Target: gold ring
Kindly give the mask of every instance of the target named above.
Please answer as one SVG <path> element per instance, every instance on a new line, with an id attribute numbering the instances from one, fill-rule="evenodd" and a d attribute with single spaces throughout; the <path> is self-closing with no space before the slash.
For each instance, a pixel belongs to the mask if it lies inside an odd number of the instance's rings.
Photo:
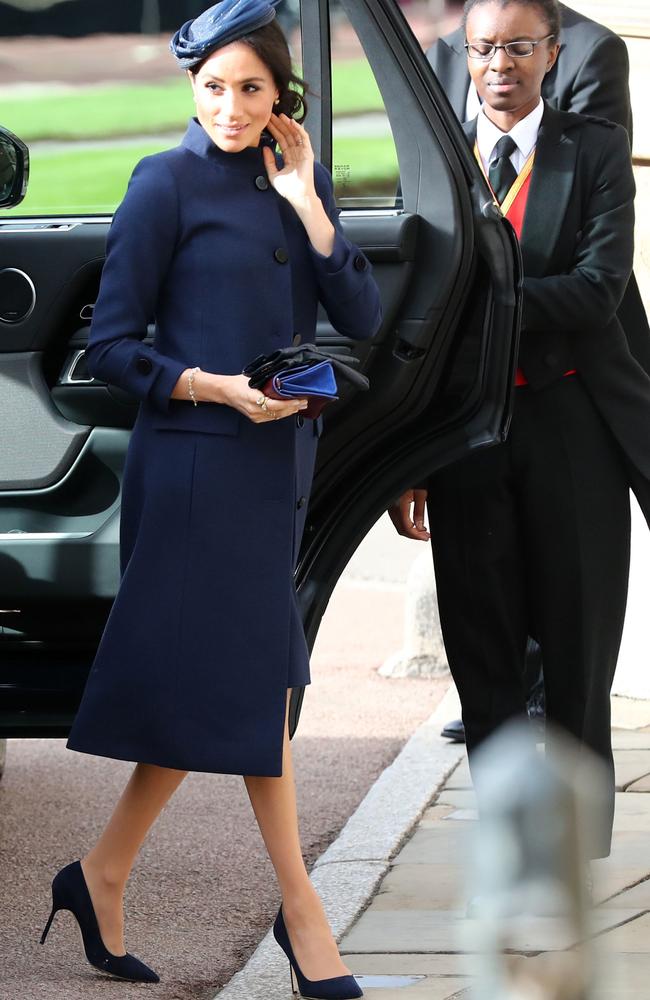
<path id="1" fill-rule="evenodd" d="M 261 409 L 266 413 L 268 413 L 269 412 L 268 407 L 267 398 L 268 397 L 264 396 L 262 401 L 260 405 L 261 405 Z"/>
<path id="2" fill-rule="evenodd" d="M 263 407 L 264 406 L 266 397 L 262 393 L 256 400 L 256 404 L 261 407 Z"/>

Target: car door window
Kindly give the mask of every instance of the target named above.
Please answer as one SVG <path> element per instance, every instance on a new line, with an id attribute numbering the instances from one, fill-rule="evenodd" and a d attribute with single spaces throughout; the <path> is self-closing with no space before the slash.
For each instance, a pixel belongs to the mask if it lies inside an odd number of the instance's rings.
<path id="1" fill-rule="evenodd" d="M 397 201 L 399 170 L 395 143 L 383 99 L 370 64 L 344 8 L 338 2 L 330 5 L 331 66 L 332 80 L 332 172 L 337 203 L 341 208 L 360 207 L 394 207 Z"/>

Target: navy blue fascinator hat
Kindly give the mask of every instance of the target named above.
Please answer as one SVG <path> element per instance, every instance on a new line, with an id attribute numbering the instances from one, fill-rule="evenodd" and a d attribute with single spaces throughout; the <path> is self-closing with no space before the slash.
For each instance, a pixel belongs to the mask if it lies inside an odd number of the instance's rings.
<path id="1" fill-rule="evenodd" d="M 221 0 L 194 19 L 186 22 L 175 34 L 170 43 L 170 49 L 178 61 L 182 69 L 190 69 L 200 63 L 212 52 L 270 23 L 275 17 L 275 8 L 282 0 Z"/>

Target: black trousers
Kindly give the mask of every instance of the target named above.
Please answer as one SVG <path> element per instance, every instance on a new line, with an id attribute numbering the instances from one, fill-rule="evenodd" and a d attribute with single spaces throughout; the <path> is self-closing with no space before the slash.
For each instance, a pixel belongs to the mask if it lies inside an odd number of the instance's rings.
<path id="1" fill-rule="evenodd" d="M 524 664 L 527 635 L 533 636 L 542 648 L 547 718 L 593 750 L 606 763 L 610 784 L 605 831 L 592 856 L 608 855 L 614 806 L 614 781 L 610 726 L 610 694 L 624 622 L 629 566 L 630 518 L 628 481 L 615 443 L 577 376 L 569 376 L 536 393 L 528 387 L 517 388 L 511 431 L 506 444 L 477 453 L 436 475 L 430 482 L 428 503 L 441 623 L 450 668 L 459 692 L 470 759 L 481 742 L 507 720 L 524 714 L 526 693 Z"/>

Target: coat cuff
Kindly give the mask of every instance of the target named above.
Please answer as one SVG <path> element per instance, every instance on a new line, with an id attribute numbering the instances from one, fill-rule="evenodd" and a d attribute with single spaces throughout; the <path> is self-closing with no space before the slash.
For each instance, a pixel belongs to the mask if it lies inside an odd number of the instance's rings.
<path id="1" fill-rule="evenodd" d="M 357 248 L 352 246 L 342 233 L 336 230 L 333 250 L 329 256 L 321 255 L 310 243 L 310 249 L 316 270 L 320 279 L 336 287 L 337 297 L 344 299 L 351 298 L 357 295 L 359 291 L 366 273 L 372 269 L 370 263 L 364 254 Z"/>
<path id="2" fill-rule="evenodd" d="M 172 392 L 181 374 L 188 366 L 187 364 L 164 356 L 155 351 L 137 352 L 129 362 L 120 382 L 121 386 L 143 400 L 148 398 L 157 409 L 163 412 L 168 412 Z"/>

